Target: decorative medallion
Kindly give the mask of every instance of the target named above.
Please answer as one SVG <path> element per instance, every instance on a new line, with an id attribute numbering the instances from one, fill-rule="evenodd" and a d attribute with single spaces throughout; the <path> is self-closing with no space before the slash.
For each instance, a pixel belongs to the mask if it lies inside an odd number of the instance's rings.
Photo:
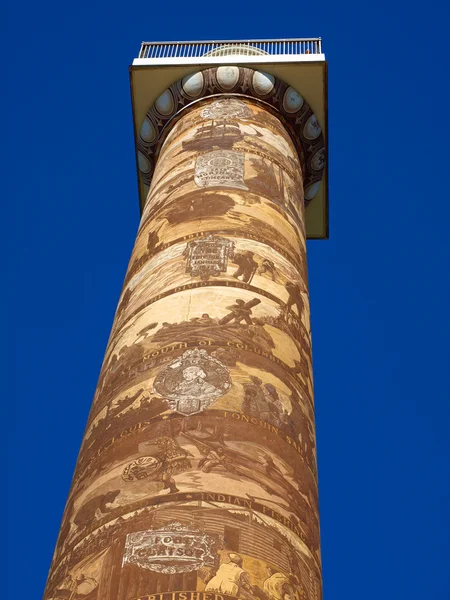
<path id="1" fill-rule="evenodd" d="M 253 88 L 257 94 L 261 96 L 265 96 L 271 93 L 274 88 L 275 84 L 275 80 L 274 76 L 264 72 L 259 71 L 255 71 L 252 78 L 252 82 Z"/>
<path id="2" fill-rule="evenodd" d="M 204 119 L 238 118 L 241 119 L 247 119 L 252 116 L 252 112 L 248 106 L 243 102 L 234 98 L 221 98 L 203 109 L 200 114 Z"/>
<path id="3" fill-rule="evenodd" d="M 160 573 L 170 574 L 190 572 L 198 569 L 203 566 L 217 566 L 218 558 L 217 552 L 218 540 L 214 537 L 190 526 L 185 526 L 178 522 L 173 522 L 168 525 L 157 530 L 150 530 L 131 533 L 127 535 L 126 540 L 122 566 L 129 564 Z"/>
<path id="4" fill-rule="evenodd" d="M 316 171 L 320 171 L 323 167 L 325 163 L 325 149 L 323 148 L 319 150 L 318 150 L 311 160 L 311 168 L 315 170 Z"/>
<path id="5" fill-rule="evenodd" d="M 172 409 L 181 414 L 190 415 L 201 412 L 211 405 L 215 400 L 228 392 L 231 387 L 231 380 L 229 372 L 226 366 L 216 358 L 209 356 L 205 349 L 188 350 L 162 370 L 157 376 L 154 383 L 154 390 L 159 394 L 167 398 Z"/>
<path id="6" fill-rule="evenodd" d="M 216 75 L 216 80 L 221 90 L 227 91 L 233 89 L 239 81 L 239 77 L 240 73 L 239 67 L 235 66 L 221 66 L 217 68 Z"/>
<path id="7" fill-rule="evenodd" d="M 197 72 L 186 77 L 182 79 L 181 84 L 182 91 L 190 98 L 196 98 L 202 93 L 204 84 L 204 80 L 203 76 L 201 72 Z"/>
<path id="8" fill-rule="evenodd" d="M 321 128 L 319 124 L 315 115 L 313 113 L 309 118 L 304 127 L 303 132 L 304 137 L 308 140 L 315 140 L 320 136 L 321 132 Z"/>
<path id="9" fill-rule="evenodd" d="M 175 110 L 175 104 L 173 94 L 169 88 L 158 97 L 155 103 L 155 107 L 159 115 L 166 116 L 170 116 Z"/>
<path id="10" fill-rule="evenodd" d="M 247 190 L 244 181 L 244 153 L 228 150 L 216 150 L 199 156 L 196 159 L 194 181 L 198 187 L 228 187 Z"/>
<path id="11" fill-rule="evenodd" d="M 183 255 L 186 260 L 186 272 L 194 277 L 199 276 L 202 280 L 207 281 L 210 277 L 219 275 L 226 272 L 229 258 L 233 257 L 234 243 L 218 236 L 209 235 L 201 239 L 192 241 L 187 244 Z"/>

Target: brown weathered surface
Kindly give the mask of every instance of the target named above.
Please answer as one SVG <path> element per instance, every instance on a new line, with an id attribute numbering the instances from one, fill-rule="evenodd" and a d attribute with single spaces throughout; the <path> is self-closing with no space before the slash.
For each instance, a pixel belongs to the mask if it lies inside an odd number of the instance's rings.
<path id="1" fill-rule="evenodd" d="M 45 598 L 67 598 L 71 600 L 226 600 L 236 598 L 268 600 L 321 599 L 317 484 L 302 178 L 296 150 L 281 122 L 261 105 L 244 99 L 220 97 L 202 101 L 187 110 L 169 131 L 159 156 L 101 372 L 49 576 Z"/>

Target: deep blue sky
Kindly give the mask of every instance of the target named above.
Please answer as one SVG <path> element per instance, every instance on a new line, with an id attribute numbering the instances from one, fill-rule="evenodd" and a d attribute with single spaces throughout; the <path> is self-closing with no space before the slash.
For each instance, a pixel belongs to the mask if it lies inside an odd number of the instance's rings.
<path id="1" fill-rule="evenodd" d="M 10 512 L 3 514 L 11 529 L 8 549 L 11 598 L 41 598 L 73 470 L 139 218 L 128 73 L 142 40 L 205 39 L 322 36 L 329 67 L 330 240 L 308 243 L 313 332 L 325 600 L 429 600 L 450 598 L 450 527 L 448 345 L 449 335 L 449 129 L 448 37 L 449 9 L 443 2 L 349 1 L 270 3 L 255 1 L 133 3 L 97 1 L 74 3 L 24 0 L 11 7 L 6 32 L 8 75 L 8 149 L 4 263 L 12 272 L 3 279 L 10 304 L 5 315 L 6 326 L 15 329 L 15 394 L 3 398 L 10 412 L 4 424 L 10 438 Z"/>

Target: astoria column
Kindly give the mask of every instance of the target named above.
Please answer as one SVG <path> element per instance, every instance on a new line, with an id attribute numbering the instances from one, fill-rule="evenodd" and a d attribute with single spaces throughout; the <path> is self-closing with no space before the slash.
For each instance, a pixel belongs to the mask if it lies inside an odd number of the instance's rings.
<path id="1" fill-rule="evenodd" d="M 321 128 L 311 109 L 297 91 L 267 73 L 236 66 L 221 66 L 199 71 L 174 83 L 150 108 L 139 132 L 140 171 L 149 178 L 150 187 L 119 303 L 69 495 L 46 588 L 45 599 L 126 600 L 232 600 L 238 598 L 268 600 L 321 599 L 321 573 L 310 326 L 306 258 L 305 195 L 316 189 L 324 168 L 324 143 Z"/>

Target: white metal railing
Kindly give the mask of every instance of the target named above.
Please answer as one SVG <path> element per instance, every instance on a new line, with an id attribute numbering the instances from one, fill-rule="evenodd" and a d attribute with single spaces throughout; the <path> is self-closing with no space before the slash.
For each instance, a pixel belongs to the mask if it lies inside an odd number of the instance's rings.
<path id="1" fill-rule="evenodd" d="M 296 39 L 240 40 L 174 42 L 142 42 L 138 59 L 150 59 L 191 58 L 210 57 L 271 55 L 272 56 L 313 55 L 322 54 L 322 45 L 321 38 L 300 38 Z"/>

